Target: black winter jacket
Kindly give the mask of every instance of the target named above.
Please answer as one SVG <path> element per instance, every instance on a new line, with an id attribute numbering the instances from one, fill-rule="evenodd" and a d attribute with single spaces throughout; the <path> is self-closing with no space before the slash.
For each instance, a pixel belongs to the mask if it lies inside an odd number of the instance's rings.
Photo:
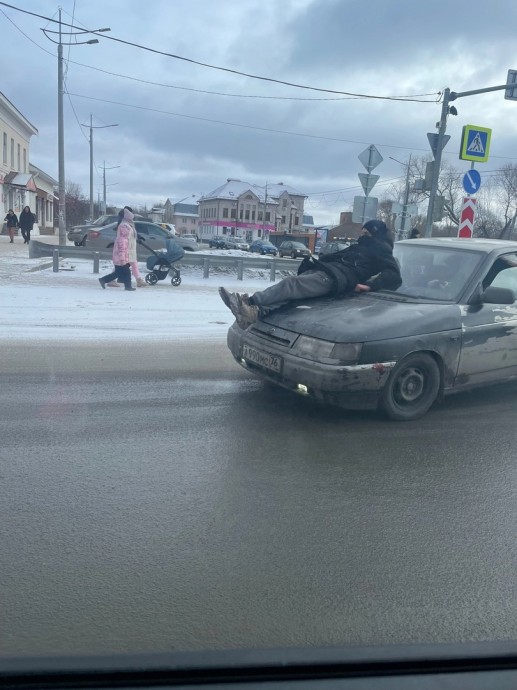
<path id="1" fill-rule="evenodd" d="M 322 256 L 319 260 L 312 259 L 310 263 L 303 261 L 298 273 L 313 269 L 322 270 L 332 277 L 334 285 L 333 294 L 337 296 L 353 290 L 355 286 L 359 283 L 368 285 L 372 291 L 385 289 L 396 290 L 402 283 L 399 267 L 393 255 L 391 242 L 387 239 L 383 240 L 373 237 L 364 235 L 359 238 L 358 242 L 340 251 Z"/>
<path id="2" fill-rule="evenodd" d="M 28 212 L 22 211 L 19 218 L 19 227 L 24 230 L 32 230 L 35 222 L 36 222 L 36 216 L 32 212 Z"/>
<path id="3" fill-rule="evenodd" d="M 10 214 L 8 213 L 4 219 L 8 228 L 10 227 L 14 228 L 18 227 L 18 218 L 15 213 Z"/>

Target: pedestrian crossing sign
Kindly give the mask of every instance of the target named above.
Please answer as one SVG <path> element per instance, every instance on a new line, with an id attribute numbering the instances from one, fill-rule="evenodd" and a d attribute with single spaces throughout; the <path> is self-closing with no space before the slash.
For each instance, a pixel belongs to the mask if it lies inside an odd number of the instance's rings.
<path id="1" fill-rule="evenodd" d="M 462 132 L 462 136 L 460 154 L 459 158 L 463 160 L 482 162 L 487 162 L 489 155 L 490 144 L 492 129 L 471 125 L 465 125 Z"/>

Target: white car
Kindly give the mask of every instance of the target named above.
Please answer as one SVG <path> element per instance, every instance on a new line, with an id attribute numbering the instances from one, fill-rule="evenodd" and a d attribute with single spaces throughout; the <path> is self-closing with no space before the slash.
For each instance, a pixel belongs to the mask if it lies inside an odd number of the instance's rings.
<path id="1" fill-rule="evenodd" d="M 183 249 L 187 251 L 196 251 L 200 249 L 200 246 L 197 240 L 195 235 L 189 234 L 177 234 L 173 237 Z"/>

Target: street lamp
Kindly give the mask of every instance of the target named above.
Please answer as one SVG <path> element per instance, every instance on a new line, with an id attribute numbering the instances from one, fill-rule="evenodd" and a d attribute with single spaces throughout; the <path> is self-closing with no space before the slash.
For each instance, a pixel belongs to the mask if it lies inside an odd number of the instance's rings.
<path id="1" fill-rule="evenodd" d="M 51 31 L 47 29 L 42 29 L 47 39 L 58 45 L 58 177 L 59 199 L 59 245 L 66 245 L 66 229 L 65 176 L 64 139 L 64 125 L 63 106 L 64 84 L 63 55 L 63 49 L 62 36 L 64 32 L 71 39 L 80 35 L 110 31 L 110 28 L 105 28 L 89 31 L 63 32 L 61 21 L 61 8 L 59 8 L 59 32 Z M 90 44 L 99 43 L 98 39 L 90 39 L 85 41 L 70 40 L 66 45 L 73 45 Z M 59 40 L 55 41 L 48 34 L 58 34 Z"/>
<path id="2" fill-rule="evenodd" d="M 93 128 L 104 128 L 115 127 L 119 124 L 114 124 L 98 126 L 92 126 L 92 116 L 90 113 L 90 122 L 89 127 L 90 131 L 89 141 L 90 155 L 90 221 L 93 221 L 94 211 L 93 188 Z M 82 124 L 83 128 L 89 126 L 87 125 Z"/>
<path id="3" fill-rule="evenodd" d="M 406 223 L 408 215 L 408 209 L 410 186 L 410 170 L 411 160 L 412 154 L 410 154 L 408 163 L 403 163 L 390 155 L 389 158 L 402 165 L 407 165 L 406 179 L 404 200 L 401 224 L 400 235 L 404 238 L 406 230 Z"/>

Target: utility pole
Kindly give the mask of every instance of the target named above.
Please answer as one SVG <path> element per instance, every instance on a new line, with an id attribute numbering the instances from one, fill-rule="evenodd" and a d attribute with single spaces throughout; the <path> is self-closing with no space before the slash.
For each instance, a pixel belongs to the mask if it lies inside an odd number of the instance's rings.
<path id="1" fill-rule="evenodd" d="M 90 130 L 89 143 L 90 165 L 90 211 L 89 215 L 91 223 L 94 219 L 93 187 L 93 135 L 92 114 L 90 114 Z"/>
<path id="2" fill-rule="evenodd" d="M 63 51 L 61 25 L 61 8 L 59 8 L 59 31 L 58 54 L 58 176 L 59 212 L 58 216 L 59 228 L 59 245 L 66 245 L 66 214 L 65 191 L 65 171 L 64 148 L 64 126 L 63 103 L 64 86 L 63 73 Z"/>
<path id="3" fill-rule="evenodd" d="M 103 169 L 103 214 L 106 214 L 106 210 L 107 206 L 106 201 L 106 170 L 109 169 L 113 169 L 120 168 L 120 166 L 113 166 L 106 168 L 105 164 L 105 160 L 104 162 Z"/>
<path id="4" fill-rule="evenodd" d="M 62 38 L 64 32 L 70 38 L 66 46 L 99 43 L 98 39 L 91 39 L 84 41 L 78 41 L 76 36 L 110 31 L 109 27 L 90 31 L 81 31 L 63 32 L 61 20 L 62 11 L 60 6 L 59 11 L 59 27 L 58 31 L 53 31 L 49 29 L 42 29 L 45 37 L 58 46 L 58 160 L 59 217 L 59 245 L 66 245 L 66 225 L 65 172 L 64 129 L 63 98 L 64 92 L 63 49 Z M 57 41 L 51 38 L 50 34 L 54 34 L 58 37 Z"/>
<path id="5" fill-rule="evenodd" d="M 103 125 L 93 126 L 92 121 L 92 114 L 90 114 L 90 121 L 89 128 L 90 132 L 89 136 L 90 162 L 90 221 L 93 221 L 94 213 L 94 207 L 93 184 L 93 163 L 94 159 L 93 154 L 93 129 L 98 127 L 98 129 L 118 126 L 118 124 Z M 81 126 L 87 126 L 86 124 Z"/>
<path id="6" fill-rule="evenodd" d="M 262 235 L 263 239 L 265 235 L 265 224 L 266 220 L 267 204 L 267 184 L 266 182 L 265 189 L 264 212 L 263 217 Z"/>
<path id="7" fill-rule="evenodd" d="M 444 135 L 446 130 L 447 117 L 449 113 L 450 89 L 446 88 L 444 91 L 440 120 L 438 124 L 438 135 L 435 155 L 428 208 L 424 236 L 427 237 L 432 237 L 432 230 L 435 200 L 438 189 L 439 177 L 441 164 Z"/>
<path id="8" fill-rule="evenodd" d="M 410 188 L 410 175 L 411 157 L 411 153 L 409 159 L 407 166 L 406 182 L 405 191 L 403 211 L 402 220 L 402 224 L 401 231 L 404 238 L 406 235 L 406 227 L 409 214 L 408 213 L 409 198 Z"/>

